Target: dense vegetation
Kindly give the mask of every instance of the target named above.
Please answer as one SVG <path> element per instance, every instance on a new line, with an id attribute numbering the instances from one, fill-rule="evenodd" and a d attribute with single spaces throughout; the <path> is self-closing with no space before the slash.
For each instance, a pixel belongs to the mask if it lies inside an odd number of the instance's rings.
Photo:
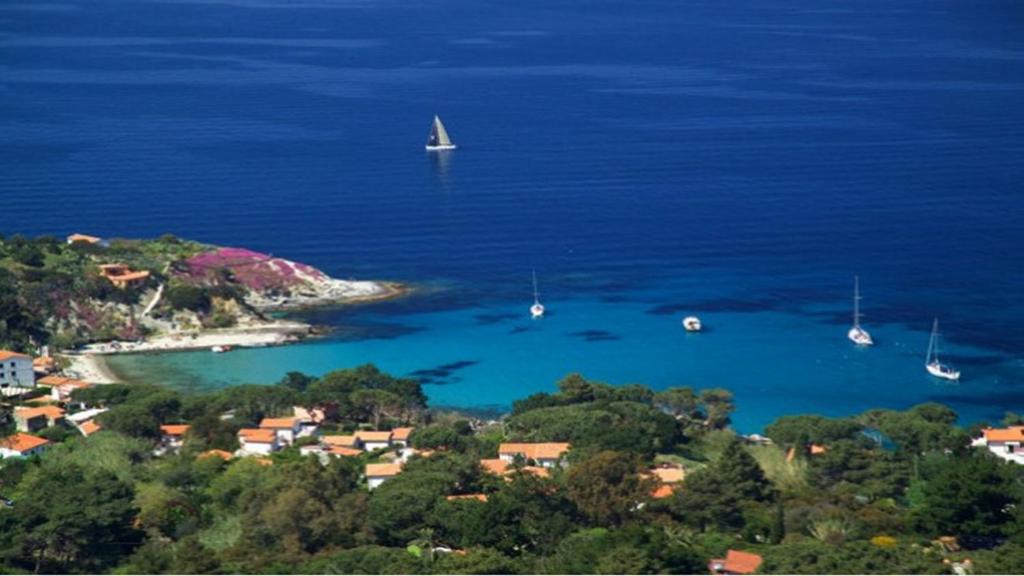
<path id="1" fill-rule="evenodd" d="M 968 433 L 955 425 L 955 413 L 931 403 L 903 411 L 875 410 L 847 420 L 798 415 L 781 418 L 765 429 L 775 445 L 749 445 L 727 428 L 733 402 L 728 391 L 676 388 L 656 393 L 643 386 L 613 387 L 570 375 L 556 393 L 535 395 L 516 403 L 506 420 L 489 423 L 429 411 L 419 385 L 366 366 L 314 378 L 293 372 L 277 386 L 240 386 L 209 394 L 184 395 L 154 386 L 101 386 L 76 393 L 76 399 L 112 408 L 100 418 L 105 430 L 87 438 L 72 436 L 40 458 L 0 462 L 0 495 L 14 502 L 0 509 L 0 572 L 262 573 L 705 573 L 707 561 L 733 547 L 763 554 L 762 573 L 950 573 L 949 563 L 970 558 L 979 574 L 1024 571 L 1024 496 L 1021 469 L 967 447 Z M 292 447 L 273 455 L 270 467 L 251 459 L 197 458 L 206 449 L 235 449 L 235 431 L 264 417 L 289 413 L 293 405 L 330 407 L 324 430 L 350 431 L 360 425 L 386 427 L 414 424 L 413 445 L 434 450 L 428 457 L 414 456 L 399 475 L 369 492 L 360 473 L 378 454 L 333 459 L 326 465 Z M 571 441 L 568 466 L 545 478 L 520 470 L 506 480 L 483 472 L 478 459 L 495 457 L 499 441 Z M 688 470 L 684 485 L 667 498 L 652 498 L 653 481 L 645 472 L 656 462 L 676 463 Z M 159 423 L 188 422 L 192 425 L 180 453 L 153 456 Z M 487 493 L 487 501 L 446 499 L 449 495 Z M 963 550 L 934 543 L 942 536 L 954 536 Z"/>

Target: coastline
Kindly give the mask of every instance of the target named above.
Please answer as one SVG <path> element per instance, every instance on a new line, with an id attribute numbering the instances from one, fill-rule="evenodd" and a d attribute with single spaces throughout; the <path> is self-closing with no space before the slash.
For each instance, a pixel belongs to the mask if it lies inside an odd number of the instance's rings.
<path id="1" fill-rule="evenodd" d="M 87 345 L 80 350 L 60 353 L 70 364 L 64 371 L 69 376 L 96 384 L 106 384 L 123 382 L 106 363 L 104 356 L 161 352 L 172 352 L 208 349 L 215 347 L 244 347 L 248 348 L 287 345 L 318 335 L 316 327 L 308 323 L 292 320 L 269 320 L 229 328 L 161 334 L 136 342 L 112 341 Z M 360 289 L 330 296 L 306 296 L 263 306 L 264 311 L 294 312 L 316 308 L 364 304 L 393 299 L 406 295 L 412 291 L 409 286 L 394 282 L 359 282 Z M 350 285 L 355 283 L 343 281 L 336 282 Z"/>

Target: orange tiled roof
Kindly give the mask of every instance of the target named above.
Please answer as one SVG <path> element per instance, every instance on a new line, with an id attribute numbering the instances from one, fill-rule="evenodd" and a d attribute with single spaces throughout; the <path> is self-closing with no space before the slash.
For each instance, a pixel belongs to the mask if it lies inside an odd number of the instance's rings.
<path id="1" fill-rule="evenodd" d="M 59 401 L 49 396 L 44 395 L 29 399 L 25 400 L 26 403 L 31 404 L 53 404 Z"/>
<path id="2" fill-rule="evenodd" d="M 664 484 L 669 484 L 681 482 L 685 479 L 685 471 L 680 468 L 655 468 L 649 472 Z"/>
<path id="3" fill-rule="evenodd" d="M 536 459 L 556 460 L 571 448 L 569 443 L 502 443 L 499 447 L 499 454 L 522 454 L 525 458 L 538 460 Z"/>
<path id="4" fill-rule="evenodd" d="M 49 375 L 35 380 L 38 385 L 51 387 L 64 386 L 77 387 L 81 388 L 90 387 L 91 384 L 82 380 L 75 379 L 54 375 Z"/>
<path id="5" fill-rule="evenodd" d="M 476 500 L 482 502 L 487 502 L 489 497 L 485 494 L 479 493 L 478 494 L 474 494 L 452 495 L 446 496 L 446 500 L 450 501 L 465 500 Z"/>
<path id="6" fill-rule="evenodd" d="M 652 490 L 650 494 L 653 498 L 657 499 L 661 499 L 670 497 L 675 491 L 675 486 L 670 484 L 662 484 Z"/>
<path id="7" fill-rule="evenodd" d="M 11 359 L 22 359 L 29 360 L 31 357 L 27 355 L 7 350 L 0 350 L 0 361 Z"/>
<path id="8" fill-rule="evenodd" d="M 77 233 L 69 235 L 66 239 L 68 243 L 84 242 L 85 243 L 94 244 L 99 243 L 102 239 L 98 237 Z"/>
<path id="9" fill-rule="evenodd" d="M 55 359 L 49 356 L 41 356 L 33 359 L 33 366 L 36 367 L 46 368 L 51 367 L 55 365 Z"/>
<path id="10" fill-rule="evenodd" d="M 353 447 L 357 444 L 356 436 L 352 435 L 327 435 L 322 437 L 321 436 L 321 441 L 325 444 L 329 446 Z"/>
<path id="11" fill-rule="evenodd" d="M 271 429 L 251 428 L 243 428 L 238 431 L 238 436 L 246 442 L 253 443 L 272 443 L 276 440 L 276 435 L 275 431 Z"/>
<path id="12" fill-rule="evenodd" d="M 229 452 L 222 450 L 217 449 L 213 449 L 202 453 L 197 456 L 197 459 L 203 459 L 211 457 L 218 457 L 225 461 L 233 458 L 233 454 Z"/>
<path id="13" fill-rule="evenodd" d="M 389 477 L 398 475 L 401 471 L 402 467 L 400 463 L 395 464 L 387 463 L 381 464 L 366 464 L 366 477 Z"/>
<path id="14" fill-rule="evenodd" d="M 364 452 L 361 450 L 347 447 L 339 446 L 331 446 L 327 449 L 330 454 L 339 456 L 352 457 L 361 455 Z"/>
<path id="15" fill-rule="evenodd" d="M 826 453 L 828 449 L 826 446 L 819 445 L 815 444 L 811 444 L 809 451 L 811 455 L 816 455 Z"/>
<path id="16" fill-rule="evenodd" d="M 510 463 L 500 459 L 484 459 L 479 461 L 481 466 L 486 472 L 498 475 L 502 475 L 506 473 L 510 466 Z"/>
<path id="17" fill-rule="evenodd" d="M 260 422 L 259 427 L 265 429 L 293 429 L 296 422 L 296 417 L 284 417 L 282 418 L 265 418 Z"/>
<path id="18" fill-rule="evenodd" d="M 163 434 L 169 436 L 182 436 L 187 433 L 190 427 L 188 424 L 166 424 L 160 426 L 160 429 Z"/>
<path id="19" fill-rule="evenodd" d="M 371 442 L 385 442 L 391 440 L 392 436 L 392 431 L 356 431 L 355 437 L 364 442 L 370 441 Z"/>
<path id="20" fill-rule="evenodd" d="M 93 420 L 89 420 L 82 423 L 79 427 L 79 429 L 84 436 L 89 436 L 97 432 L 102 429 L 101 425 L 100 425 Z"/>
<path id="21" fill-rule="evenodd" d="M 19 453 L 23 453 L 38 447 L 46 445 L 50 443 L 48 440 L 27 434 L 19 432 L 0 440 L 0 447 L 9 449 Z"/>
<path id="22" fill-rule="evenodd" d="M 725 558 L 722 562 L 724 571 L 728 573 L 739 574 L 753 574 L 763 562 L 763 558 L 757 554 L 739 551 L 729 549 Z"/>
<path id="23" fill-rule="evenodd" d="M 273 465 L 273 461 L 271 459 L 267 458 L 256 458 L 254 461 L 258 464 L 262 466 L 269 466 Z"/>
<path id="24" fill-rule="evenodd" d="M 1024 442 L 1024 426 L 1011 426 L 1011 427 L 999 429 L 985 429 L 983 433 L 987 442 Z"/>
<path id="25" fill-rule="evenodd" d="M 30 419 L 40 416 L 44 416 L 49 420 L 55 420 L 63 417 L 66 411 L 61 408 L 56 406 L 43 406 L 34 408 L 24 407 L 19 407 L 15 408 L 15 412 L 16 416 L 26 419 Z"/>
<path id="26" fill-rule="evenodd" d="M 413 432 L 414 428 L 410 427 L 403 427 L 399 428 L 396 428 L 391 431 L 393 440 L 402 441 L 407 441 L 412 432 Z"/>

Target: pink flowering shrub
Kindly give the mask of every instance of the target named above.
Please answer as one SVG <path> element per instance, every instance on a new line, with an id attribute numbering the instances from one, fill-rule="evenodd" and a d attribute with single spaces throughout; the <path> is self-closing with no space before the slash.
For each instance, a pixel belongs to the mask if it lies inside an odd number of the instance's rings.
<path id="1" fill-rule="evenodd" d="M 241 248 L 220 248 L 214 251 L 201 253 L 188 258 L 185 262 L 184 276 L 197 283 L 215 283 L 227 272 L 232 280 L 252 290 L 261 292 L 270 291 L 285 291 L 307 284 L 309 278 L 316 280 L 328 280 L 327 276 L 316 268 L 303 264 L 295 263 L 268 255 Z"/>

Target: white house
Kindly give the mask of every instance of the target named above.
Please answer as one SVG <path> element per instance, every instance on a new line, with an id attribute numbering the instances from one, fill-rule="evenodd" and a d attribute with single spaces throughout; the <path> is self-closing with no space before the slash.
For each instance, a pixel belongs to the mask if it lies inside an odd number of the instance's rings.
<path id="1" fill-rule="evenodd" d="M 399 428 L 395 428 L 391 431 L 392 435 L 391 440 L 391 445 L 399 447 L 407 447 L 409 444 L 409 439 L 415 428 L 410 427 L 403 427 Z"/>
<path id="2" fill-rule="evenodd" d="M 7 350 L 0 350 L 0 389 L 15 388 L 31 388 L 35 386 L 35 377 L 32 358 L 27 355 Z"/>
<path id="3" fill-rule="evenodd" d="M 77 390 L 92 387 L 90 383 L 80 380 L 53 375 L 49 375 L 39 379 L 36 384 L 50 387 L 50 397 L 57 401 L 64 402 L 69 401 L 73 392 Z"/>
<path id="4" fill-rule="evenodd" d="M 371 491 L 387 480 L 396 476 L 401 472 L 402 466 L 400 463 L 385 463 L 381 464 L 366 464 L 366 477 L 368 486 Z"/>
<path id="5" fill-rule="evenodd" d="M 370 452 L 375 450 L 387 448 L 391 447 L 392 431 L 358 431 L 353 435 L 365 451 Z"/>
<path id="6" fill-rule="evenodd" d="M 176 450 L 181 448 L 184 442 L 184 438 L 190 427 L 188 424 L 165 424 L 160 426 L 161 434 L 161 444 L 169 449 Z"/>
<path id="7" fill-rule="evenodd" d="M 238 435 L 238 439 L 241 446 L 238 452 L 239 455 L 268 455 L 279 448 L 278 438 L 274 429 L 248 428 L 239 429 Z"/>
<path id="8" fill-rule="evenodd" d="M 571 447 L 569 443 L 501 443 L 499 447 L 499 458 L 506 462 L 513 462 L 518 455 L 529 461 L 533 460 L 538 466 L 549 468 L 561 464 L 563 457 Z"/>
<path id="9" fill-rule="evenodd" d="M 265 430 L 271 430 L 276 434 L 277 440 L 280 444 L 291 445 L 299 434 L 301 427 L 301 423 L 299 419 L 294 417 L 286 417 L 284 418 L 264 418 L 260 423 L 259 428 Z"/>
<path id="10" fill-rule="evenodd" d="M 20 432 L 5 438 L 0 439 L 0 458 L 27 457 L 42 453 L 46 450 L 50 443 L 48 440 Z"/>
<path id="11" fill-rule="evenodd" d="M 997 429 L 989 428 L 982 431 L 982 436 L 972 441 L 972 446 L 986 448 L 995 455 L 1005 460 L 1019 464 L 1024 464 L 1024 449 L 1022 445 L 1024 441 L 1024 426 L 1011 426 L 1007 428 Z"/>

